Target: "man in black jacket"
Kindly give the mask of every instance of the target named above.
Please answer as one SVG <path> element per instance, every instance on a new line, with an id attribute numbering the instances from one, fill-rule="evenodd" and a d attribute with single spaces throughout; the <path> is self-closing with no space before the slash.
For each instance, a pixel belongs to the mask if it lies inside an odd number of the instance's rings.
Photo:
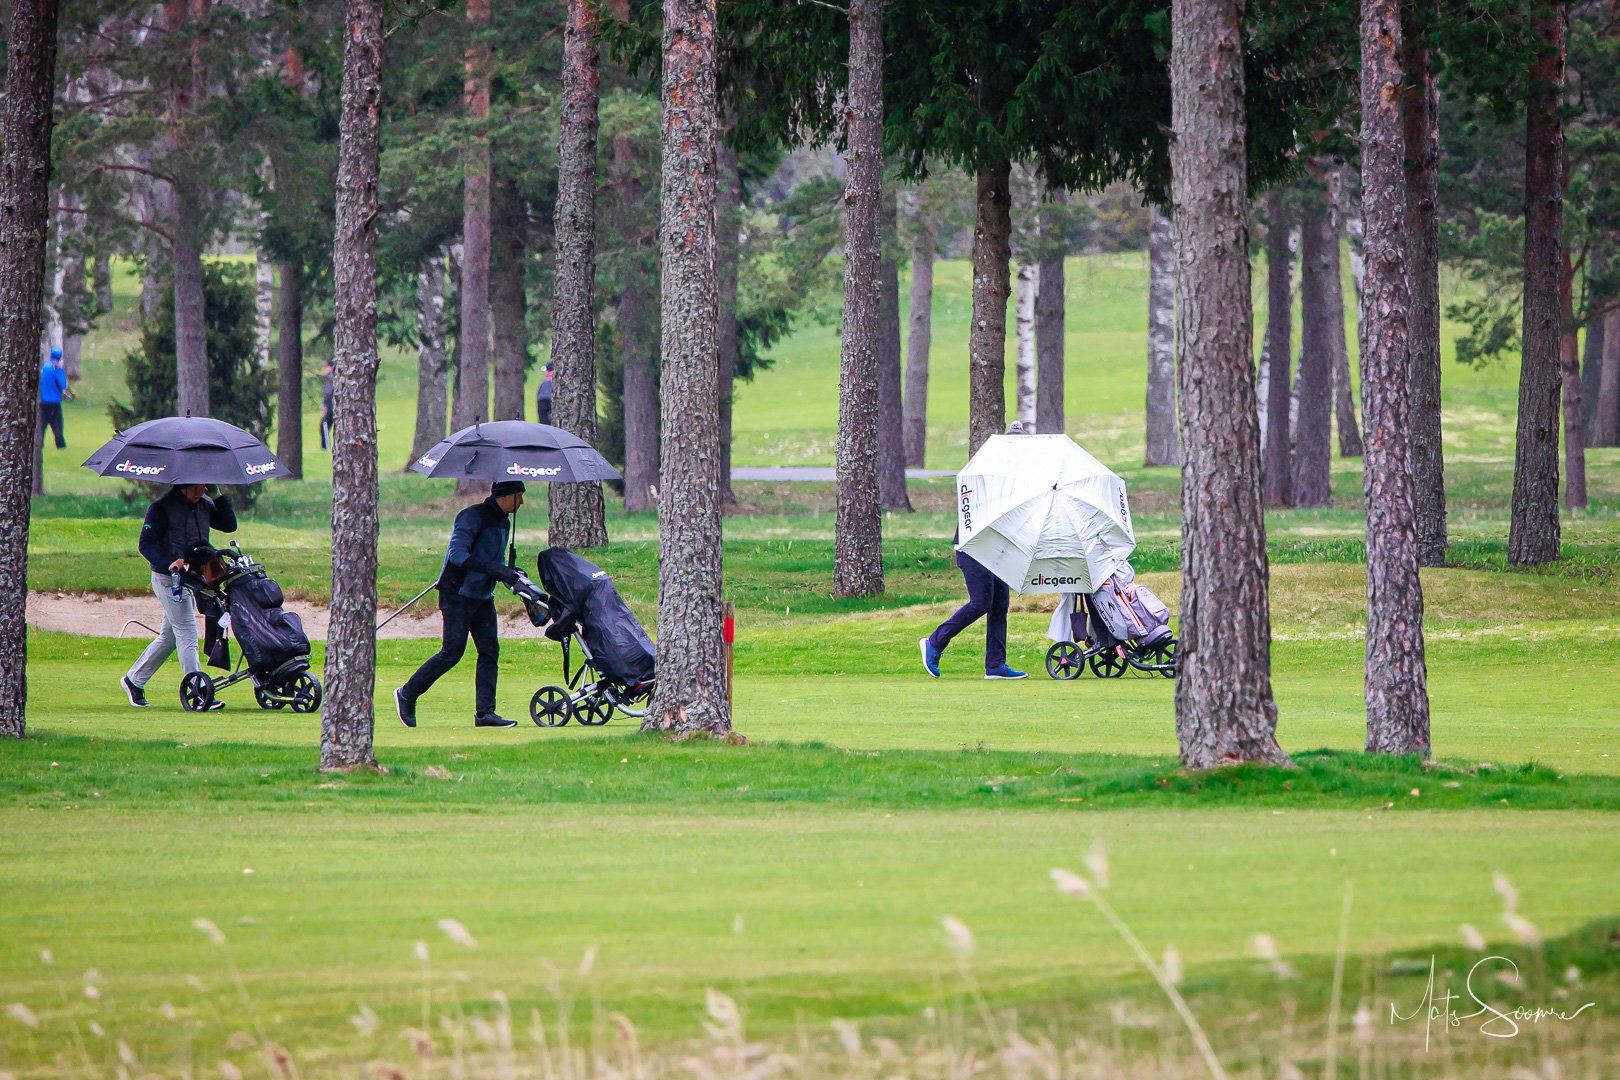
<path id="1" fill-rule="evenodd" d="M 162 630 L 122 679 L 122 686 L 132 706 L 147 707 L 144 686 L 171 654 L 178 649 L 184 673 L 200 671 L 195 603 L 192 593 L 171 576 L 187 568 L 185 555 L 197 546 L 211 546 L 210 529 L 234 533 L 238 522 L 227 496 L 207 497 L 204 484 L 175 486 L 149 506 L 140 535 L 139 550 L 150 566 L 152 588 L 163 609 Z M 223 703 L 216 700 L 210 707 L 219 708 Z"/>
<path id="2" fill-rule="evenodd" d="M 416 701 L 462 659 L 469 634 L 477 650 L 475 677 L 475 725 L 479 727 L 513 727 L 516 722 L 499 716 L 495 711 L 499 647 L 497 632 L 498 622 L 493 598 L 496 582 L 512 585 L 518 581 L 518 571 L 505 560 L 511 540 L 511 515 L 523 504 L 525 485 L 520 481 L 495 482 L 490 497 L 463 510 L 456 516 L 438 586 L 443 629 L 441 649 L 426 661 L 394 695 L 399 718 L 408 729 L 416 726 Z"/>

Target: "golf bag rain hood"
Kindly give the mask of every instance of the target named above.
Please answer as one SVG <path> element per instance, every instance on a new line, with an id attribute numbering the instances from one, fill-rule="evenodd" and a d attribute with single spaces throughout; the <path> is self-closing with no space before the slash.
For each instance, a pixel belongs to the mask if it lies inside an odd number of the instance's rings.
<path id="1" fill-rule="evenodd" d="M 256 672 L 269 672 L 294 659 L 309 656 L 310 644 L 297 614 L 282 610 L 283 593 L 278 583 L 261 572 L 246 575 L 243 579 L 230 583 L 226 597 L 226 607 L 231 619 L 231 627 L 249 667 Z"/>
<path id="2" fill-rule="evenodd" d="M 562 641 L 577 628 L 590 651 L 595 666 L 604 677 L 631 687 L 654 679 L 656 654 L 652 642 L 618 593 L 609 575 L 591 562 L 566 549 L 553 547 L 538 555 L 538 571 L 542 587 L 552 599 L 553 624 L 546 635 Z"/>

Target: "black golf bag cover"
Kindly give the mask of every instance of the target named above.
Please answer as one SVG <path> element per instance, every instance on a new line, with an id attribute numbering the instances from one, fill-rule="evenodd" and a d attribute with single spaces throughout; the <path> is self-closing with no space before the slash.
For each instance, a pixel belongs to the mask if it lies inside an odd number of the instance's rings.
<path id="1" fill-rule="evenodd" d="M 282 610 L 283 593 L 277 582 L 260 572 L 248 574 L 228 586 L 227 609 L 231 618 L 231 626 L 249 668 L 256 673 L 268 673 L 291 660 L 310 654 L 310 644 L 297 614 Z"/>
<path id="2" fill-rule="evenodd" d="M 556 640 L 564 640 L 578 628 L 591 654 L 593 664 L 603 677 L 630 687 L 654 679 L 655 651 L 652 642 L 620 596 L 607 573 L 591 562 L 566 549 L 553 547 L 538 555 L 538 569 L 541 585 L 552 599 L 552 623 L 546 634 Z"/>

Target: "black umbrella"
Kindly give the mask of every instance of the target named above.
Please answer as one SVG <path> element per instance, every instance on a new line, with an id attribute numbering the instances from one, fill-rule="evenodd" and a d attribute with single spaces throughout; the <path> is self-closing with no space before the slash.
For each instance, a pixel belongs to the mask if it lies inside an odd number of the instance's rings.
<path id="1" fill-rule="evenodd" d="M 561 428 L 520 420 L 510 420 L 479 424 L 460 430 L 434 447 L 409 467 L 413 471 L 435 478 L 532 481 L 560 483 L 621 479 L 621 475 L 590 445 Z"/>
<path id="2" fill-rule="evenodd" d="M 173 485 L 210 484 L 242 485 L 291 474 L 256 436 L 231 424 L 209 417 L 165 417 L 142 423 L 119 433 L 95 452 L 82 465 L 101 475 Z"/>

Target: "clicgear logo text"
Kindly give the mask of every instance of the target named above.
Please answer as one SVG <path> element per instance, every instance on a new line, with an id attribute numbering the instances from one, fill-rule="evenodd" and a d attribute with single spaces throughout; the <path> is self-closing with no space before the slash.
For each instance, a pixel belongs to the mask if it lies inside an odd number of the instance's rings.
<path id="1" fill-rule="evenodd" d="M 548 476 L 555 476 L 561 473 L 561 466 L 551 467 L 542 467 L 538 466 L 530 467 L 512 463 L 506 471 L 507 475 L 533 477 Z"/>
<path id="2" fill-rule="evenodd" d="M 1078 585 L 1083 584 L 1080 578 L 1073 576 L 1063 576 L 1049 577 L 1041 573 L 1031 579 L 1031 585 Z"/>
<path id="3" fill-rule="evenodd" d="M 244 470 L 247 476 L 251 476 L 260 475 L 272 472 L 276 468 L 276 463 L 272 461 L 258 464 L 250 464 L 246 466 Z"/>
<path id="4" fill-rule="evenodd" d="M 157 476 L 166 470 L 166 466 L 147 466 L 135 464 L 127 460 L 115 466 L 116 471 L 136 476 Z"/>

